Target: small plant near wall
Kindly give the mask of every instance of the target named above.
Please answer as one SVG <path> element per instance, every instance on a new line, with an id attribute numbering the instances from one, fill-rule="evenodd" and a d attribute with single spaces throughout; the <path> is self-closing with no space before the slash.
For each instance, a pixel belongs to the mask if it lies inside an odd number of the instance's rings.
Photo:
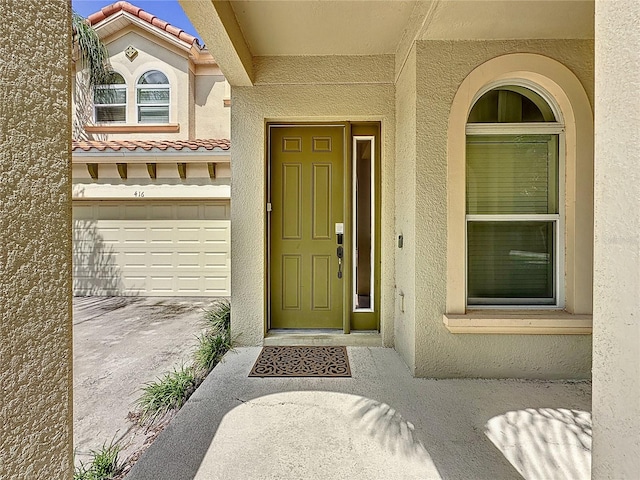
<path id="1" fill-rule="evenodd" d="M 103 445 L 101 449 L 91 451 L 91 459 L 89 463 L 85 464 L 81 462 L 79 466 L 74 469 L 74 480 L 111 480 L 116 478 L 122 473 L 124 466 L 119 460 L 120 446 L 116 444 L 111 443 Z"/>
<path id="2" fill-rule="evenodd" d="M 230 305 L 228 301 L 221 301 L 205 312 L 205 323 L 207 327 L 205 331 L 198 338 L 198 346 L 195 353 L 194 367 L 198 376 L 204 378 L 220 361 L 226 352 L 230 350 L 232 345 L 230 334 Z"/>
<path id="3" fill-rule="evenodd" d="M 227 300 L 217 302 L 211 309 L 205 311 L 204 319 L 205 329 L 198 339 L 193 365 L 189 366 L 184 365 L 154 382 L 146 384 L 143 388 L 143 395 L 135 402 L 138 412 L 134 416 L 141 425 L 151 425 L 162 419 L 166 414 L 179 410 L 206 377 L 221 360 L 225 353 L 231 349 L 232 345 L 230 333 L 230 326 L 231 306 Z"/>
<path id="4" fill-rule="evenodd" d="M 152 424 L 170 411 L 180 409 L 193 392 L 197 387 L 196 377 L 193 367 L 187 367 L 183 365 L 154 382 L 148 383 L 143 389 L 143 394 L 136 402 L 140 416 L 139 414 L 139 424 Z"/>

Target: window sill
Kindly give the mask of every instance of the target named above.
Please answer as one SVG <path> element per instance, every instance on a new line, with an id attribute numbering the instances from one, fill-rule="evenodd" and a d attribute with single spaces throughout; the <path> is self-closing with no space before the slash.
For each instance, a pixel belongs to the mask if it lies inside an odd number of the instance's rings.
<path id="1" fill-rule="evenodd" d="M 552 335 L 556 334 L 569 335 L 587 335 L 592 333 L 592 314 L 575 315 L 564 311 L 542 310 L 471 310 L 464 314 L 443 314 L 443 321 L 447 329 L 453 334 L 517 334 Z"/>
<path id="2" fill-rule="evenodd" d="M 114 124 L 112 125 L 86 125 L 84 128 L 86 132 L 91 133 L 175 133 L 180 131 L 180 124 L 164 124 L 160 125 L 154 124 L 138 124 L 134 125 L 120 124 Z"/>

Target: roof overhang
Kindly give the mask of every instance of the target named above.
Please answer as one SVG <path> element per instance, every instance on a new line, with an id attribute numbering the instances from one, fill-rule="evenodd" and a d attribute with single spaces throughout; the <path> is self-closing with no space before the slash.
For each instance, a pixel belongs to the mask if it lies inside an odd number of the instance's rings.
<path id="1" fill-rule="evenodd" d="M 122 162 L 133 163 L 166 163 L 189 162 L 204 162 L 225 163 L 231 161 L 231 150 L 224 151 L 172 152 L 167 152 L 156 150 L 152 151 L 131 152 L 127 151 L 72 151 L 72 163 L 118 163 Z"/>
<path id="2" fill-rule="evenodd" d="M 231 142 L 227 139 L 199 139 L 195 140 L 113 140 L 109 141 L 87 140 L 73 140 L 72 145 L 72 163 L 165 163 L 188 162 L 206 162 L 221 163 L 230 162 L 231 156 Z"/>
<path id="3" fill-rule="evenodd" d="M 210 49 L 216 52 L 216 60 L 227 78 L 233 86 L 251 85 L 255 82 L 253 65 L 255 57 L 302 56 L 364 56 L 395 55 L 397 63 L 402 63 L 413 42 L 421 40 L 493 40 L 526 39 L 592 39 L 594 30 L 594 0 L 230 0 L 180 0 L 181 5 Z"/>
<path id="4" fill-rule="evenodd" d="M 93 28 L 102 40 L 106 43 L 116 39 L 125 34 L 132 28 L 137 28 L 149 34 L 187 56 L 196 64 L 216 64 L 208 49 L 200 46 L 196 38 L 144 11 L 139 11 L 143 18 L 124 9 L 119 9 L 93 24 Z M 166 30 L 158 26 L 165 26 Z"/>

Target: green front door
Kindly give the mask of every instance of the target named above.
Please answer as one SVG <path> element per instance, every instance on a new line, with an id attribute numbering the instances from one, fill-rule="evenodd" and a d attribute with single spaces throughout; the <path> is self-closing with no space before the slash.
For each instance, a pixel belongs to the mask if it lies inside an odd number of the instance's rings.
<path id="1" fill-rule="evenodd" d="M 270 177 L 270 310 L 271 328 L 343 328 L 343 279 L 339 277 L 339 264 L 336 252 L 337 247 L 336 224 L 344 223 L 344 140 L 345 130 L 343 126 L 269 126 Z"/>

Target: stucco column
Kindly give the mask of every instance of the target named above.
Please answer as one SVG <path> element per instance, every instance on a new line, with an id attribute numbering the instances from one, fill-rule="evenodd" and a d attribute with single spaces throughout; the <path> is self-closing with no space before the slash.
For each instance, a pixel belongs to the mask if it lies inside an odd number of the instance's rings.
<path id="1" fill-rule="evenodd" d="M 640 94 L 640 3 L 636 0 L 596 0 L 595 36 L 596 40 L 595 71 L 595 229 L 593 345 L 593 479 L 637 478 L 640 467 Z"/>
<path id="2" fill-rule="evenodd" d="M 1 310 L 0 337 L 0 429 L 0 479 L 54 479 L 71 478 L 73 466 L 72 442 L 71 214 L 70 123 L 70 58 L 71 42 L 70 9 L 68 0 L 1 0 L 0 5 L 2 39 L 0 43 L 0 299 Z"/>

